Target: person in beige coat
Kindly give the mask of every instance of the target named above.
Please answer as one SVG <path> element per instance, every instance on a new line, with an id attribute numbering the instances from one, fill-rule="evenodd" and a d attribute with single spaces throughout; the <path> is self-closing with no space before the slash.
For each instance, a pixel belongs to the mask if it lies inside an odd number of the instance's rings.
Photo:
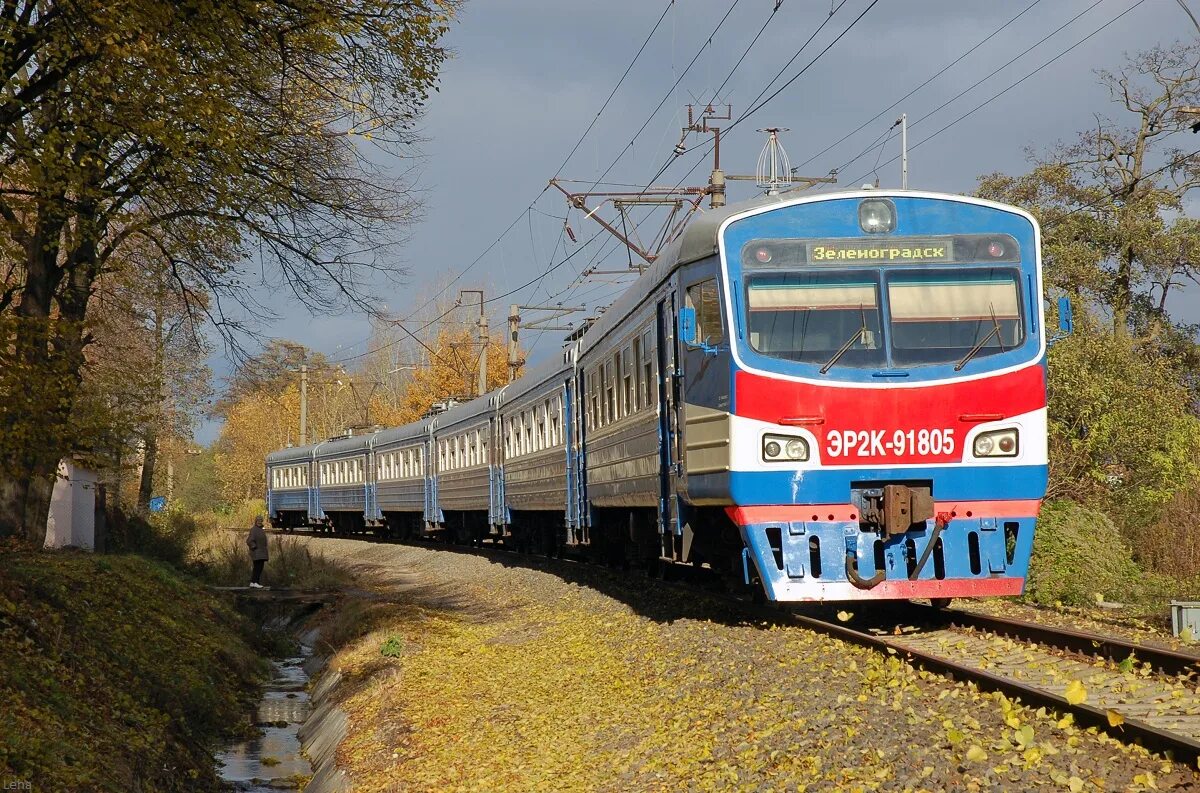
<path id="1" fill-rule="evenodd" d="M 252 562 L 252 574 L 250 588 L 263 588 L 259 581 L 265 564 L 268 559 L 268 540 L 264 528 L 263 516 L 257 516 L 246 540 Z"/>

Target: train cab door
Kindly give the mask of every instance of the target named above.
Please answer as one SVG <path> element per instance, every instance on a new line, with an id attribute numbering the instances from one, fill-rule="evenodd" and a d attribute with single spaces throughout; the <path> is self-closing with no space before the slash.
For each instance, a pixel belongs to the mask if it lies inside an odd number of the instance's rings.
<path id="1" fill-rule="evenodd" d="M 675 330 L 677 319 L 674 293 L 670 293 L 657 303 L 656 330 L 656 350 L 658 374 L 658 402 L 659 494 L 658 527 L 665 556 L 673 554 L 675 539 L 680 533 L 679 508 L 677 493 L 681 469 L 679 452 L 680 404 L 677 339 Z"/>

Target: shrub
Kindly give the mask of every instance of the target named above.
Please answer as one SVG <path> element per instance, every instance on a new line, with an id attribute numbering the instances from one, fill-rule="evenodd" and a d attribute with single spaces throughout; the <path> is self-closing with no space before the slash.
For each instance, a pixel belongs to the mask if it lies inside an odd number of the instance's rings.
<path id="1" fill-rule="evenodd" d="M 1026 599 L 1039 604 L 1087 605 L 1095 602 L 1097 594 L 1109 600 L 1136 601 L 1144 596 L 1143 575 L 1116 527 L 1104 514 L 1067 500 L 1047 502 L 1042 508 L 1035 535 L 1033 555 L 1025 595 Z"/>
<path id="2" fill-rule="evenodd" d="M 164 561 L 178 567 L 186 564 L 189 548 L 198 531 L 196 521 L 188 514 L 174 510 L 151 515 L 148 519 L 135 515 L 128 515 L 119 509 L 110 507 L 106 511 L 106 551 L 113 553 L 135 553 Z"/>
<path id="3" fill-rule="evenodd" d="M 1139 562 L 1154 571 L 1171 576 L 1182 581 L 1200 579 L 1200 483 L 1193 483 L 1188 489 L 1176 494 L 1166 506 L 1156 520 L 1134 531 L 1135 541 L 1135 555 Z"/>

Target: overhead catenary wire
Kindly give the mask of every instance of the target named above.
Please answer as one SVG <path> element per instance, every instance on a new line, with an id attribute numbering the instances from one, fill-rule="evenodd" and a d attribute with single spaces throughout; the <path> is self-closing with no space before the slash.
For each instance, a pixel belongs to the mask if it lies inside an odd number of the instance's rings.
<path id="1" fill-rule="evenodd" d="M 752 105 L 764 96 L 771 87 L 787 70 L 804 51 L 812 41 L 816 38 L 829 22 L 846 3 L 849 0 L 840 0 L 836 6 L 832 7 L 830 12 L 813 31 L 792 56 L 780 69 L 776 74 L 763 88 L 751 103 Z M 727 74 L 721 85 L 723 87 L 732 77 L 745 58 L 747 53 L 751 50 L 755 42 L 759 39 L 774 16 L 778 11 L 782 4 L 782 0 L 779 1 L 773 8 L 765 21 L 741 55 Z M 854 20 L 820 53 L 798 74 L 793 77 L 784 87 L 785 88 L 792 83 L 818 60 L 852 28 L 853 28 L 879 0 L 873 0 L 873 2 Z M 679 182 L 675 186 L 676 191 L 689 178 L 704 160 L 715 143 L 711 143 L 702 155 Z M 674 155 L 663 164 L 663 165 L 642 189 L 643 194 L 676 160 L 679 155 Z M 724 17 L 717 27 L 718 30 L 724 21 Z M 730 7 L 730 13 L 737 4 L 737 3 Z M 694 146 L 684 152 L 697 148 Z M 603 175 L 606 176 L 608 172 L 607 169 Z M 738 119 L 744 118 L 745 114 Z M 709 42 L 713 36 L 710 35 Z M 615 165 L 616 161 L 612 164 Z"/>
<path id="2" fill-rule="evenodd" d="M 1106 0 L 1095 0 L 1091 4 L 1028 47 L 1023 51 L 941 104 L 933 110 L 925 114 L 910 124 L 910 129 L 929 117 L 935 114 L 959 99 L 1034 50 L 1098 6 Z M 834 170 L 840 171 L 875 148 L 873 143 L 865 149 Z"/>
<path id="3" fill-rule="evenodd" d="M 657 20 L 626 68 L 600 109 L 576 142 L 570 149 L 559 170 L 566 165 L 578 150 L 638 60 L 676 0 L 668 0 L 663 12 Z M 479 255 L 460 271 L 444 286 L 410 314 L 415 315 L 436 300 L 471 270 L 511 231 L 527 212 L 531 210 L 549 188 L 548 184 L 538 194 Z M 404 321 L 409 321 L 407 316 Z"/>
<path id="4" fill-rule="evenodd" d="M 749 107 L 723 130 L 726 135 L 777 97 L 806 73 L 847 34 L 878 4 L 879 0 L 873 0 L 835 37 L 810 61 L 800 70 L 769 96 L 763 97 L 778 78 L 828 23 L 847 0 L 842 0 L 814 31 L 784 68 L 766 85 Z M 698 144 L 681 151 L 680 155 L 704 146 L 701 162 L 713 148 L 716 143 L 709 141 L 704 144 Z M 699 166 L 699 161 L 692 169 Z M 665 171 L 665 166 L 660 172 Z"/>
<path id="5" fill-rule="evenodd" d="M 978 49 L 1010 26 L 1026 13 L 1039 4 L 1042 0 L 1034 0 L 1005 23 L 958 56 L 952 61 L 888 106 L 869 119 L 863 122 L 857 127 L 798 165 L 796 169 L 802 169 L 810 163 L 819 158 L 829 151 L 847 140 L 868 126 L 898 107 L 903 102 L 944 74 Z"/>
<path id="6" fill-rule="evenodd" d="M 1057 54 L 1017 80 L 987 98 L 931 134 L 908 146 L 910 152 L 918 148 L 977 112 L 1059 60 L 1145 3 L 1147 0 L 1138 0 L 1134 4 L 1106 22 L 1081 39 Z M 922 121 L 927 119 L 948 103 L 944 103 L 938 109 L 909 124 L 910 130 Z M 901 155 L 896 155 L 883 164 L 890 164 L 899 159 Z M 851 185 L 858 182 L 863 176 L 850 181 Z"/>

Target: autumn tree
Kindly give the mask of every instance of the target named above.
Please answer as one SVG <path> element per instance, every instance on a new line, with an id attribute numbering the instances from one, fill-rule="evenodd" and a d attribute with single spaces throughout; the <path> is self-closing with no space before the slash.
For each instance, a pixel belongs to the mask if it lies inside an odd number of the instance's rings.
<path id="1" fill-rule="evenodd" d="M 70 420 L 84 375 L 88 307 L 101 274 L 134 241 L 158 248 L 180 300 L 189 301 L 194 282 L 211 296 L 211 304 L 189 306 L 205 314 L 228 336 L 240 326 L 224 308 L 229 301 L 247 302 L 249 275 L 242 271 L 253 255 L 254 277 L 277 286 L 277 296 L 318 311 L 349 305 L 373 311 L 370 278 L 396 269 L 383 253 L 418 209 L 403 178 L 385 174 L 364 149 L 366 142 L 401 152 L 415 142 L 414 125 L 446 53 L 439 45 L 455 0 L 229 0 L 218 4 L 193 0 L 11 0 L 0 8 L 0 244 L 5 262 L 0 308 L 0 535 L 21 535 L 41 544 L 56 463 L 71 450 Z"/>
<path id="2" fill-rule="evenodd" d="M 1028 207 L 1042 222 L 1047 277 L 1051 287 L 1104 308 L 1115 333 L 1157 334 L 1171 323 L 1166 311 L 1169 296 L 1188 281 L 1196 282 L 1199 273 L 1194 255 L 1200 248 L 1200 224 L 1182 214 L 1184 199 L 1200 185 L 1200 161 L 1179 148 L 1172 136 L 1188 130 L 1197 117 L 1184 110 L 1200 104 L 1200 43 L 1154 49 L 1131 58 L 1119 72 L 1099 71 L 1099 77 L 1125 116 L 1115 121 L 1097 114 L 1094 127 L 1080 133 L 1075 141 L 1032 155 L 1034 169 L 1020 177 L 992 173 L 980 179 L 979 195 Z"/>

